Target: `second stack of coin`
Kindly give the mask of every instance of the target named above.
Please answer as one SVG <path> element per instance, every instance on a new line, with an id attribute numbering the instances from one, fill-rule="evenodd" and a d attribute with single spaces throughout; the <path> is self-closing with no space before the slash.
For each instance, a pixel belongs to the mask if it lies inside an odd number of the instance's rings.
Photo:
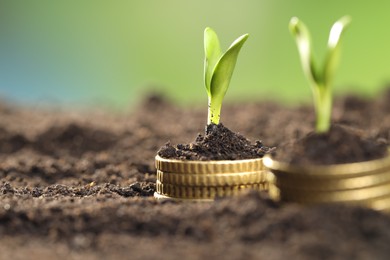
<path id="1" fill-rule="evenodd" d="M 295 202 L 305 204 L 334 203 L 340 203 L 355 204 L 372 208 L 377 210 L 390 212 L 390 156 L 380 159 L 370 161 L 354 163 L 334 165 L 324 165 L 296 166 L 273 160 L 270 155 L 264 158 L 264 165 L 269 168 L 269 176 L 274 176 L 274 179 L 269 181 L 269 193 L 272 198 L 288 202 Z"/>

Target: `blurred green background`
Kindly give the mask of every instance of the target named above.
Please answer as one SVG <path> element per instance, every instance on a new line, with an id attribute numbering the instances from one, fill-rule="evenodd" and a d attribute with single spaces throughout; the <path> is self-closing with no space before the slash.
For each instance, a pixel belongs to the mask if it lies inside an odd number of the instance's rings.
<path id="1" fill-rule="evenodd" d="M 48 102 L 68 104 L 107 105 L 120 108 L 136 103 L 140 96 L 152 90 L 165 93 L 182 104 L 207 102 L 203 82 L 203 30 L 208 25 L 218 32 L 224 50 L 239 35 L 249 32 L 250 36 L 241 52 L 226 100 L 233 101 L 271 99 L 286 102 L 311 100 L 310 90 L 302 72 L 295 43 L 289 33 L 287 25 L 292 16 L 298 16 L 307 24 L 312 33 L 315 51 L 319 60 L 323 57 L 330 28 L 334 21 L 346 14 L 352 15 L 352 22 L 343 41 L 341 62 L 335 78 L 335 92 L 357 92 L 367 95 L 375 95 L 390 78 L 390 31 L 390 1 L 349 1 L 333 0 L 323 1 L 301 0 L 243 0 L 239 1 L 211 0 L 186 1 L 182 0 L 132 0 L 126 1 L 70 0 L 64 1 L 42 0 L 27 1 L 15 0 L 0 0 L 0 96 L 20 102 Z"/>

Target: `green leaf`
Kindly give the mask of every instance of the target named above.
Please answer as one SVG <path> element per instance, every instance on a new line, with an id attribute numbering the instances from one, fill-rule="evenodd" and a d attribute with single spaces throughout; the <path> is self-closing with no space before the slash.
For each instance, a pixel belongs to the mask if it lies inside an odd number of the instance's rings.
<path id="1" fill-rule="evenodd" d="M 316 68 L 312 52 L 311 41 L 311 37 L 310 33 L 305 24 L 296 17 L 293 17 L 290 21 L 289 26 L 290 32 L 294 37 L 296 41 L 303 70 L 307 78 L 313 83 L 318 84 L 321 80 L 320 72 L 316 70 Z"/>
<path id="2" fill-rule="evenodd" d="M 245 34 L 236 39 L 229 48 L 222 56 L 217 63 L 212 73 L 212 77 L 210 83 L 210 91 L 212 99 L 218 102 L 222 102 L 223 98 L 225 95 L 229 85 L 237 59 L 239 53 L 241 48 L 249 36 L 248 34 Z"/>
<path id="3" fill-rule="evenodd" d="M 344 16 L 337 21 L 332 27 L 329 37 L 328 44 L 328 50 L 326 58 L 324 62 L 324 66 L 323 71 L 325 84 L 330 84 L 330 81 L 333 79 L 335 70 L 336 70 L 339 61 L 340 51 L 340 40 L 343 33 L 346 27 L 350 24 L 351 20 L 350 16 Z"/>
<path id="4" fill-rule="evenodd" d="M 313 94 L 315 110 L 316 110 L 316 131 L 319 133 L 323 133 L 328 131 L 330 127 L 332 107 L 332 92 L 331 84 L 338 61 L 340 49 L 340 38 L 345 28 L 350 22 L 350 18 L 346 16 L 338 20 L 332 27 L 329 37 L 327 55 L 321 66 L 315 66 L 311 46 L 311 39 L 310 34 L 305 24 L 295 17 L 292 18 L 289 24 L 289 28 L 296 41 L 302 64 L 303 70 L 311 85 Z"/>
<path id="5" fill-rule="evenodd" d="M 212 95 L 210 93 L 210 84 L 213 71 L 216 64 L 220 58 L 222 54 L 218 37 L 214 30 L 208 27 L 207 27 L 204 32 L 204 48 L 205 52 L 204 71 L 204 76 L 205 84 L 208 95 Z"/>

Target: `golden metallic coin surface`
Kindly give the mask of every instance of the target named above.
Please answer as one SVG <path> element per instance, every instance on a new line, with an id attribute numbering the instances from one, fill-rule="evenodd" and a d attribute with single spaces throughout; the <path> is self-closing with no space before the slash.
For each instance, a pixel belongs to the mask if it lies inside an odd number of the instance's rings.
<path id="1" fill-rule="evenodd" d="M 383 158 L 369 161 L 353 163 L 329 165 L 308 165 L 302 166 L 298 165 L 294 165 L 280 161 L 274 160 L 269 154 L 264 156 L 263 161 L 264 166 L 273 172 L 278 178 L 282 177 L 301 178 L 305 179 L 309 178 L 318 179 L 322 179 L 326 178 L 331 179 L 340 179 L 375 174 L 379 172 L 390 171 L 390 154 Z"/>
<path id="2" fill-rule="evenodd" d="M 269 170 L 268 177 L 269 191 L 270 197 L 276 200 L 306 204 L 333 203 L 340 203 L 355 204 L 370 207 L 374 209 L 383 211 L 390 212 L 390 154 L 384 158 L 365 162 L 343 164 L 337 165 L 316 165 L 298 166 L 274 160 L 270 155 L 266 155 L 263 159 L 264 167 Z"/>
<path id="3" fill-rule="evenodd" d="M 195 174 L 181 173 L 163 172 L 157 169 L 157 180 L 164 184 L 169 184 L 183 186 L 216 186 L 241 185 L 250 184 L 261 183 L 266 181 L 266 171 L 245 172 L 235 173 L 211 174 Z"/>
<path id="4" fill-rule="evenodd" d="M 371 197 L 367 199 L 359 201 L 338 201 L 336 202 L 343 203 L 347 203 L 352 205 L 354 204 L 369 207 L 376 210 L 384 212 L 390 213 L 390 194 L 389 194 L 382 196 L 373 198 Z M 300 201 L 295 198 L 291 200 L 291 197 L 290 199 L 285 199 L 285 201 L 291 201 L 293 202 L 305 204 L 314 204 L 334 202 L 336 201 L 320 200 L 318 200 L 315 195 L 311 200 L 304 200 Z M 280 196 L 280 191 L 275 185 L 271 184 L 269 184 L 269 194 L 272 199 L 278 201 L 281 199 Z"/>
<path id="5" fill-rule="evenodd" d="M 191 201 L 202 200 L 212 200 L 217 197 L 230 196 L 238 194 L 243 190 L 249 189 L 262 190 L 268 189 L 268 185 L 266 181 L 267 173 L 263 168 L 262 158 L 243 160 L 202 161 L 186 161 L 166 159 L 156 156 L 155 160 L 157 171 L 157 177 L 155 199 L 175 199 Z"/>
<path id="6" fill-rule="evenodd" d="M 280 190 L 280 198 L 284 201 L 291 201 L 303 203 L 312 203 L 319 202 L 317 203 L 330 202 L 352 202 L 368 200 L 375 199 L 375 198 L 390 195 L 390 183 L 380 185 L 357 189 L 350 190 L 330 191 L 319 191 L 311 190 L 313 191 L 303 190 L 298 188 L 294 188 L 278 187 Z"/>
<path id="7" fill-rule="evenodd" d="M 327 178 L 323 179 L 317 178 L 318 179 L 306 178 L 308 179 L 300 178 L 296 178 L 290 177 L 285 179 L 284 176 L 279 176 L 276 181 L 276 185 L 280 188 L 292 189 L 296 188 L 297 189 L 311 191 L 336 191 L 357 189 L 364 188 L 381 185 L 390 182 L 390 171 L 383 171 L 385 172 L 378 171 L 378 173 L 374 174 L 357 177 L 346 178 L 340 179 L 331 179 Z"/>
<path id="8" fill-rule="evenodd" d="M 382 211 L 390 213 L 390 195 L 386 195 L 388 196 L 381 197 L 371 201 L 368 203 L 366 204 L 370 207 L 376 210 Z"/>
<path id="9" fill-rule="evenodd" d="M 156 185 L 156 192 L 160 195 L 177 198 L 184 199 L 213 199 L 217 197 L 231 196 L 239 194 L 243 190 L 253 189 L 256 190 L 264 190 L 265 188 L 264 184 L 250 184 L 246 185 L 226 186 L 219 186 L 215 187 L 209 186 L 180 186 L 168 184 L 164 184 L 157 180 Z"/>
<path id="10" fill-rule="evenodd" d="M 264 169 L 263 165 L 262 158 L 242 160 L 232 160 L 210 161 L 191 161 L 166 159 L 161 157 L 157 155 L 155 159 L 156 169 L 165 172 L 182 173 L 195 174 L 216 174 L 231 173 L 250 172 L 259 171 Z"/>
<path id="11" fill-rule="evenodd" d="M 190 202 L 211 202 L 215 200 L 213 199 L 195 199 L 177 198 L 171 197 L 164 195 L 160 194 L 157 192 L 154 193 L 154 198 L 158 200 L 171 200 L 175 201 Z"/>
<path id="12" fill-rule="evenodd" d="M 276 200 L 274 201 L 279 201 L 281 199 L 280 196 L 280 189 L 273 184 L 272 183 L 268 183 L 268 193 L 271 199 Z"/>

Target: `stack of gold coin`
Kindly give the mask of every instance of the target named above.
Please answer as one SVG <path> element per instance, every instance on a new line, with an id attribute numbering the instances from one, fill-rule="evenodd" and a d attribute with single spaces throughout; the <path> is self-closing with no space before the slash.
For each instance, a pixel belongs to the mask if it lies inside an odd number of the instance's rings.
<path id="1" fill-rule="evenodd" d="M 249 189 L 262 190 L 267 190 L 267 174 L 264 168 L 261 158 L 244 160 L 204 161 L 188 161 L 165 159 L 156 155 L 156 161 L 157 177 L 155 198 L 163 199 L 167 198 L 185 200 L 212 200 L 217 197 L 232 196 Z"/>
<path id="2" fill-rule="evenodd" d="M 274 176 L 270 183 L 269 191 L 272 198 L 284 201 L 295 202 L 305 204 L 332 203 L 340 203 L 355 204 L 370 207 L 377 210 L 384 211 L 390 211 L 390 156 L 381 159 L 357 163 L 352 163 L 326 166 L 322 165 L 296 166 L 274 160 L 269 156 L 264 157 L 264 165 L 271 171 L 270 176 Z"/>

